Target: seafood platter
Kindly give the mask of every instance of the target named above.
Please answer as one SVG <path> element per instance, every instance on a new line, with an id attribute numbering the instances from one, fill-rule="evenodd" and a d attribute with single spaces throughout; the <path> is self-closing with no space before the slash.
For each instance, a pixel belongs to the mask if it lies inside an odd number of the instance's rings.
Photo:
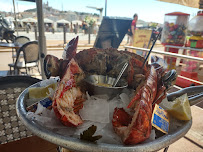
<path id="1" fill-rule="evenodd" d="M 24 90 L 19 97 L 17 101 L 17 114 L 27 128 L 36 135 L 46 140 L 73 151 L 90 152 L 106 151 L 113 152 L 156 151 L 166 147 L 185 135 L 191 126 L 192 120 L 185 121 L 175 120 L 170 122 L 168 134 L 163 133 L 153 127 L 151 122 L 153 113 L 154 106 L 162 102 L 167 96 L 167 91 L 176 77 L 173 71 L 167 71 L 167 66 L 163 59 L 156 57 L 151 57 L 151 64 L 143 64 L 145 59 L 143 57 L 127 51 L 119 51 L 113 48 L 105 49 L 101 49 L 93 48 L 81 51 L 76 53 L 77 49 L 78 37 L 76 37 L 67 44 L 63 56 L 63 60 L 51 55 L 47 55 L 44 60 L 44 69 L 47 79 L 37 83 Z M 127 83 L 121 92 L 113 96 L 89 94 L 87 82 L 87 78 L 93 75 L 101 75 L 116 78 L 125 63 L 129 64 L 122 76 Z M 43 90 L 38 93 L 34 94 L 38 88 L 46 88 L 49 92 L 46 98 L 33 98 L 39 96 L 43 97 Z M 100 84 L 101 89 L 107 87 L 114 89 L 112 86 L 106 86 L 106 84 Z M 123 86 L 118 84 L 118 89 Z"/>

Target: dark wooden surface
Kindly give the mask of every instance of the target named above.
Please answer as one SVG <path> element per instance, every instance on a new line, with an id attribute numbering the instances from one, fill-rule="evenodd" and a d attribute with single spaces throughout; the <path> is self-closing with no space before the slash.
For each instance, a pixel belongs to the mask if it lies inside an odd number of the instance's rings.
<path id="1" fill-rule="evenodd" d="M 58 146 L 42 139 L 36 136 L 31 136 L 33 137 L 29 137 L 19 140 L 0 145 L 0 152 L 57 152 L 56 148 L 58 147 Z"/>

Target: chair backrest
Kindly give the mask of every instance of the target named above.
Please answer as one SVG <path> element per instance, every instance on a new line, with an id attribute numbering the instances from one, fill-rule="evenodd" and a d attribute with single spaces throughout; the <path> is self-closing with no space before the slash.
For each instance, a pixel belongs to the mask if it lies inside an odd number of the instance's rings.
<path id="1" fill-rule="evenodd" d="M 30 41 L 30 39 L 28 37 L 24 36 L 19 36 L 15 38 L 14 43 L 24 44 Z"/>
<path id="2" fill-rule="evenodd" d="M 24 60 L 25 60 L 25 64 L 33 62 L 38 62 L 39 60 L 39 55 L 38 42 L 36 41 L 32 41 L 28 42 L 22 45 L 17 51 L 17 55 L 15 63 L 15 67 L 17 65 L 19 58 L 21 52 L 23 52 Z"/>
<path id="3" fill-rule="evenodd" d="M 24 55 L 25 64 L 28 63 L 35 62 L 39 61 L 39 53 L 38 42 L 36 41 L 31 41 L 26 43 L 21 47 Z"/>

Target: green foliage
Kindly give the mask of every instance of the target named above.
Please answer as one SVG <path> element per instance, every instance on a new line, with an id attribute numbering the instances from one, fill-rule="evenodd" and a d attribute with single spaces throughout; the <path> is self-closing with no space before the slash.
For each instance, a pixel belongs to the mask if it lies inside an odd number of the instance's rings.
<path id="1" fill-rule="evenodd" d="M 151 27 L 155 27 L 153 28 L 157 27 L 158 23 L 150 23 L 149 27 L 150 26 Z"/>
<path id="2" fill-rule="evenodd" d="M 93 26 L 94 22 L 95 24 L 95 19 L 89 16 L 86 16 L 84 20 L 87 24 L 89 26 Z"/>
<path id="3" fill-rule="evenodd" d="M 91 142 L 95 142 L 101 138 L 103 137 L 101 135 L 93 136 L 96 131 L 97 127 L 93 125 L 92 126 L 87 129 L 88 130 L 83 131 L 82 135 L 81 133 L 80 135 L 80 139 L 83 140 L 90 141 Z"/>

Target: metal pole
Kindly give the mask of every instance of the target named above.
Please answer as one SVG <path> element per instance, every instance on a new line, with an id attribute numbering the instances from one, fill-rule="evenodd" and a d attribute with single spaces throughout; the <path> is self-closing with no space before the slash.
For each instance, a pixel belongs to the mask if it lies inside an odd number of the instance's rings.
<path id="1" fill-rule="evenodd" d="M 102 22 L 102 18 L 103 10 L 103 9 L 100 10 L 100 14 L 99 21 Z"/>
<path id="2" fill-rule="evenodd" d="M 88 43 L 89 45 L 91 40 L 89 39 L 91 39 L 90 36 L 90 25 L 88 28 Z"/>
<path id="3" fill-rule="evenodd" d="M 14 13 L 15 22 L 17 35 L 18 37 L 18 25 L 16 17 L 15 4 L 14 0 L 13 1 Z"/>
<path id="4" fill-rule="evenodd" d="M 45 57 L 47 53 L 46 46 L 46 38 L 44 32 L 44 20 L 43 13 L 42 0 L 36 0 L 37 11 L 38 25 L 39 36 L 38 40 L 39 50 L 40 54 L 39 55 L 40 60 L 41 70 L 42 79 L 46 79 L 46 78 L 44 71 L 44 67 L 43 69 L 44 65 L 43 63 L 44 57 Z"/>
<path id="5" fill-rule="evenodd" d="M 64 44 L 66 44 L 66 27 L 64 23 L 63 27 L 64 37 Z"/>
<path id="6" fill-rule="evenodd" d="M 38 40 L 37 33 L 37 26 L 35 24 L 34 26 L 35 38 L 35 40 Z"/>
<path id="7" fill-rule="evenodd" d="M 107 0 L 105 0 L 105 15 L 106 17 L 107 7 Z"/>

